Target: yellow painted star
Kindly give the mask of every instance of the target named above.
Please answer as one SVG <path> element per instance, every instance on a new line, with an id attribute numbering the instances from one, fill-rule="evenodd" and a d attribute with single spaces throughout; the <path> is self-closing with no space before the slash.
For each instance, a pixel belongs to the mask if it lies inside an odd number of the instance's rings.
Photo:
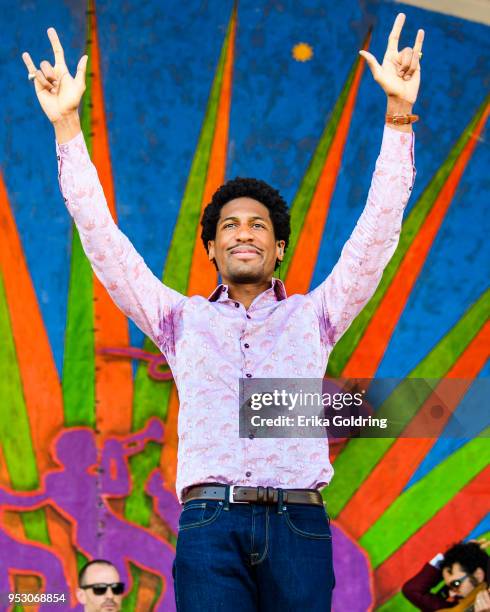
<path id="1" fill-rule="evenodd" d="M 305 62 L 309 60 L 313 57 L 313 50 L 311 46 L 306 43 L 302 42 L 295 45 L 292 50 L 292 54 L 294 59 L 298 61 Z"/>

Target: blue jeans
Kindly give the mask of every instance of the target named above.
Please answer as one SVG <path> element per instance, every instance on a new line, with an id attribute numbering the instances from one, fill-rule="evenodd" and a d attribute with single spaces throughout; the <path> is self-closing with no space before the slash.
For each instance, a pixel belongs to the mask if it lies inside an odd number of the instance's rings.
<path id="1" fill-rule="evenodd" d="M 335 583 L 332 562 L 332 543 L 328 515 L 323 507 L 305 504 L 265 505 L 228 503 L 220 501 L 198 499 L 185 503 L 180 519 L 175 561 L 173 567 L 175 596 L 178 612 L 253 612 L 296 611 L 304 609 L 314 612 L 330 612 L 332 590 Z"/>

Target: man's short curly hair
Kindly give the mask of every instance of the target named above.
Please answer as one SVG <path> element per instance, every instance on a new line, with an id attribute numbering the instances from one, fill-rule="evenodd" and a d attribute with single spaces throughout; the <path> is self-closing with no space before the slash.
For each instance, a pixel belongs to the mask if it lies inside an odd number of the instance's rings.
<path id="1" fill-rule="evenodd" d="M 465 572 L 472 574 L 479 568 L 482 568 L 487 579 L 487 575 L 489 560 L 487 553 L 475 542 L 461 542 L 454 545 L 444 553 L 444 558 L 441 564 L 441 569 L 447 568 L 450 569 L 454 563 L 458 563 Z"/>
<path id="2" fill-rule="evenodd" d="M 211 201 L 205 208 L 201 222 L 202 229 L 201 236 L 205 249 L 208 253 L 208 241 L 215 240 L 217 225 L 222 207 L 231 200 L 242 197 L 248 197 L 256 200 L 268 208 L 274 231 L 275 240 L 284 240 L 285 244 L 284 251 L 287 247 L 290 235 L 290 213 L 285 201 L 278 191 L 264 181 L 258 179 L 237 177 L 228 181 L 217 190 L 212 197 Z M 276 269 L 280 263 L 278 259 L 275 265 Z"/>

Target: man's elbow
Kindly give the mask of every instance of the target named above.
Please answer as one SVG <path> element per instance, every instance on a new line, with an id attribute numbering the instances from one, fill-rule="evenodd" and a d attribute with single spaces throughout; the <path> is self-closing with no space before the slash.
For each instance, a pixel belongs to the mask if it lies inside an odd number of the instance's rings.
<path id="1" fill-rule="evenodd" d="M 412 583 L 412 579 L 411 579 L 406 582 L 402 585 L 401 591 L 405 598 L 412 603 L 414 603 L 414 599 L 416 599 L 416 597 L 414 597 L 414 587 Z"/>

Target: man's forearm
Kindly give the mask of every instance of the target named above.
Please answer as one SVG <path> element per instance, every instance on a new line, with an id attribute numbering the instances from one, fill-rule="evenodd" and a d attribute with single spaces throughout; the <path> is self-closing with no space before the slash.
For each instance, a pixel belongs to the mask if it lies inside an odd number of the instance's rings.
<path id="1" fill-rule="evenodd" d="M 55 131 L 56 140 L 59 144 L 63 144 L 73 139 L 76 135 L 80 133 L 81 129 L 80 119 L 77 110 L 73 113 L 65 116 L 61 119 L 53 123 Z"/>

